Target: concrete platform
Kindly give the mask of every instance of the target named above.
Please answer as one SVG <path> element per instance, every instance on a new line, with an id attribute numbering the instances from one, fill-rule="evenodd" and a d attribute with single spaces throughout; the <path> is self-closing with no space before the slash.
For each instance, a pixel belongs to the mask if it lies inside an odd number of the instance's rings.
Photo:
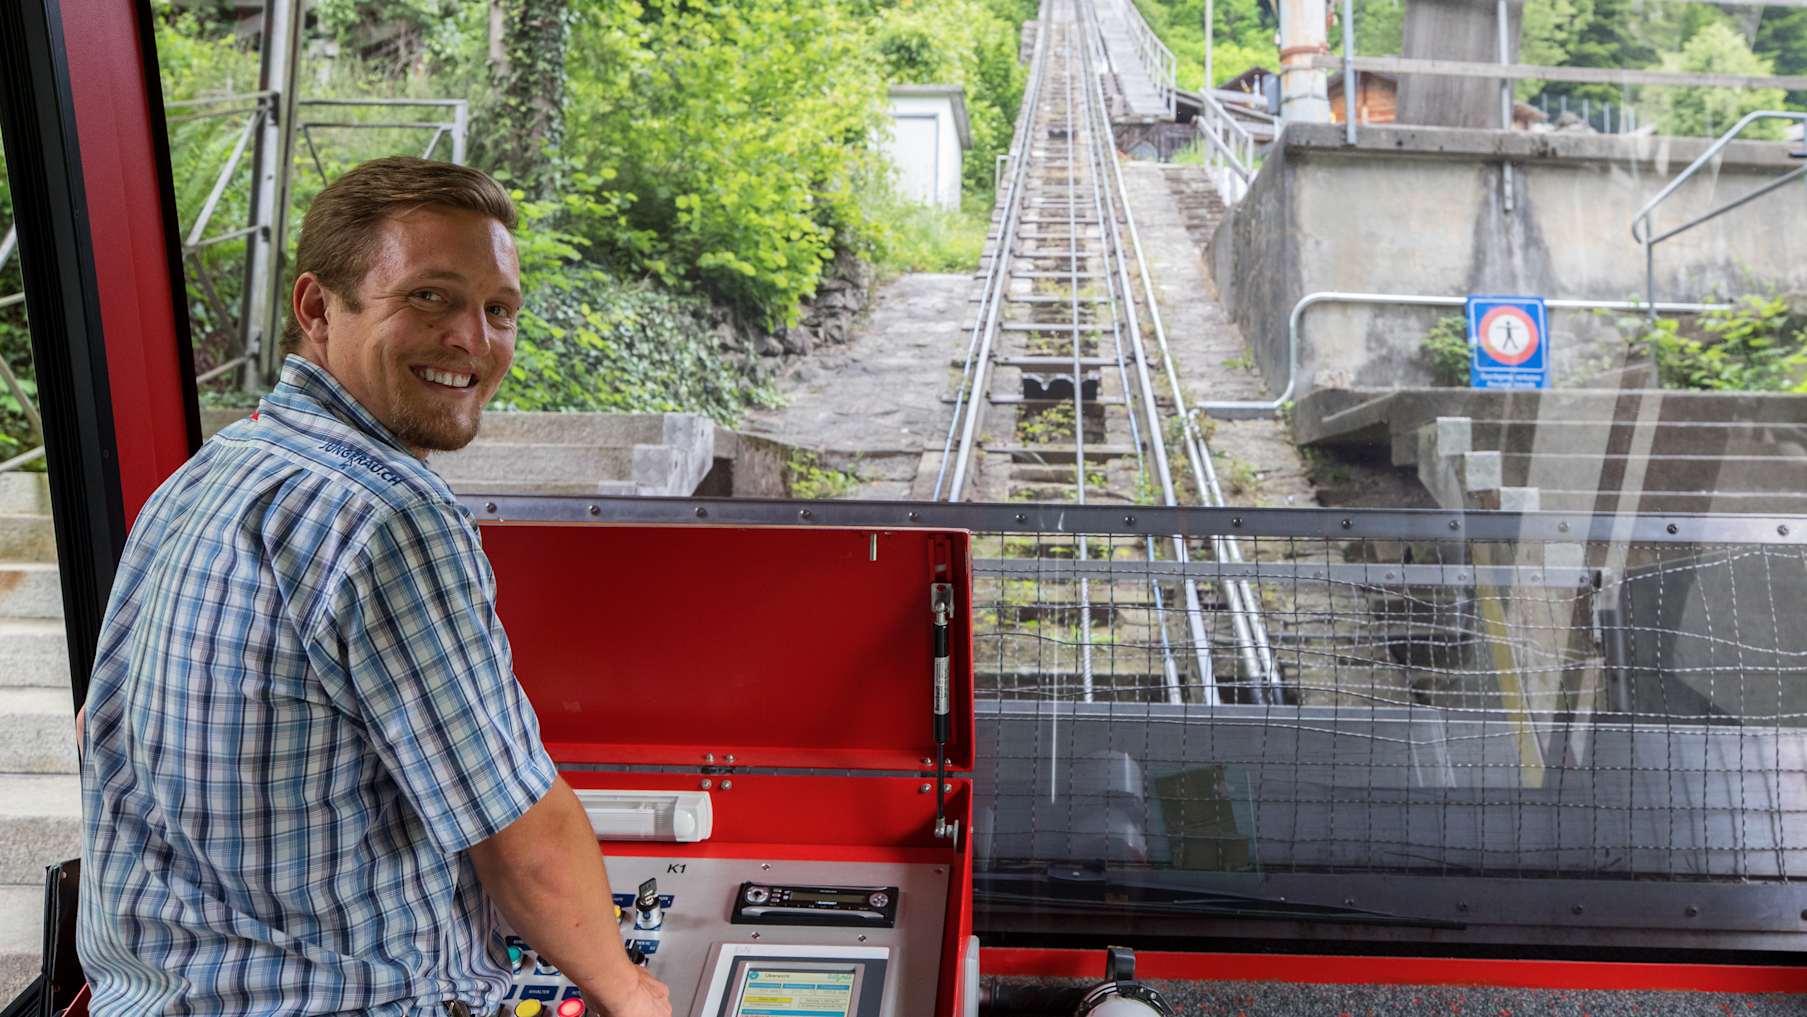
<path id="1" fill-rule="evenodd" d="M 69 688 L 70 677 L 65 626 L 61 620 L 0 618 L 0 688 L 9 687 Z"/>
<path id="2" fill-rule="evenodd" d="M 63 606 L 59 575 L 55 562 L 34 562 L 0 561 L 0 618 L 23 619 L 63 619 Z"/>

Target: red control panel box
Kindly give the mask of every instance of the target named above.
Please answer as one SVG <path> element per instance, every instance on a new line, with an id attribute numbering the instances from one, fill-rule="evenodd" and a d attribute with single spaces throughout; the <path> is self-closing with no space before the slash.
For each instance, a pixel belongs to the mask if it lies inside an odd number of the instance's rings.
<path id="1" fill-rule="evenodd" d="M 672 989 L 675 1014 L 712 1017 L 786 1006 L 784 992 L 809 970 L 807 1006 L 851 1017 L 966 1013 L 971 884 L 972 650 L 970 537 L 963 531 L 772 527 L 644 526 L 485 522 L 480 532 L 495 573 L 498 609 L 511 641 L 516 673 L 535 707 L 546 747 L 580 797 L 587 791 L 706 793 L 711 821 L 706 839 L 603 840 L 616 901 L 630 903 L 643 878 L 656 878 L 659 908 L 623 917 L 623 936 Z M 574 988 L 528 971 L 517 989 L 549 1004 Z M 944 777 L 935 777 L 938 734 Z"/>

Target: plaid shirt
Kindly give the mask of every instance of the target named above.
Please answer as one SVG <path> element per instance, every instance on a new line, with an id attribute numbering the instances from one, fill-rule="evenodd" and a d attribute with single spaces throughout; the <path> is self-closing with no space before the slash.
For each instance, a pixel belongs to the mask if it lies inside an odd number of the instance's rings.
<path id="1" fill-rule="evenodd" d="M 446 485 L 319 367 L 292 356 L 256 415 L 225 428 L 153 495 L 134 526 L 116 577 L 88 696 L 83 766 L 84 863 L 77 947 L 94 989 L 94 1015 L 443 1014 L 441 1002 L 458 999 L 492 1012 L 510 983 L 497 957 L 496 918 L 465 851 L 522 816 L 555 780 L 532 709 L 512 673 L 510 649 L 493 607 L 495 582 L 472 522 Z"/>

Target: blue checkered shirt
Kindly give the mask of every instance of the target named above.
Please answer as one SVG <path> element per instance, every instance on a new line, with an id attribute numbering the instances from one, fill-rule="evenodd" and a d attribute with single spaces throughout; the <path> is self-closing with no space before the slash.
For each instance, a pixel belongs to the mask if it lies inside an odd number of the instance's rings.
<path id="1" fill-rule="evenodd" d="M 153 495 L 132 529 L 112 592 L 88 696 L 82 779 L 85 842 L 77 946 L 93 988 L 96 1017 L 160 1015 L 437 1015 L 454 998 L 491 1013 L 509 985 L 499 957 L 495 914 L 465 851 L 509 825 L 544 795 L 555 778 L 494 608 L 494 579 L 471 520 L 444 483 L 317 365 L 293 356 L 256 415 L 226 427 Z"/>

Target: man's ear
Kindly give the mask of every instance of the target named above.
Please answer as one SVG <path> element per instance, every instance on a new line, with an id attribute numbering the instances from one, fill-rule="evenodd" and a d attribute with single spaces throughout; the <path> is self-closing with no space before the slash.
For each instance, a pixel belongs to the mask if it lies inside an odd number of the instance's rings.
<path id="1" fill-rule="evenodd" d="M 304 343 L 324 344 L 327 340 L 329 312 L 328 303 L 328 292 L 316 274 L 309 272 L 297 276 L 291 296 L 293 317 L 302 333 Z"/>

